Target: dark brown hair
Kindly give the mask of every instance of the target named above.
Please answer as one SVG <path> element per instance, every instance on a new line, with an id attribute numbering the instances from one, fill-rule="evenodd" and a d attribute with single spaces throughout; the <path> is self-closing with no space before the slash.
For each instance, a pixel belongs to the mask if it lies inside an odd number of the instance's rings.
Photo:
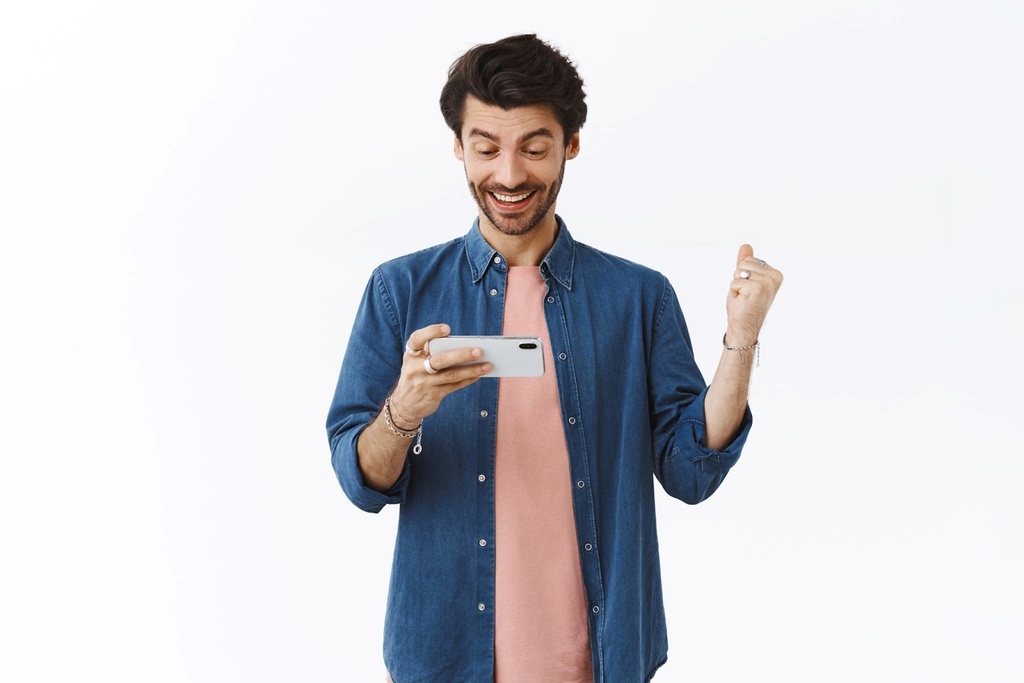
<path id="1" fill-rule="evenodd" d="M 449 69 L 448 79 L 441 92 L 440 109 L 447 124 L 460 139 L 466 96 L 471 95 L 488 105 L 497 106 L 506 110 L 521 106 L 546 105 L 552 108 L 564 131 L 565 143 L 583 126 L 587 115 L 583 82 L 574 65 L 560 52 L 533 34 L 524 34 L 505 38 L 494 43 L 477 45 L 458 58 Z"/>

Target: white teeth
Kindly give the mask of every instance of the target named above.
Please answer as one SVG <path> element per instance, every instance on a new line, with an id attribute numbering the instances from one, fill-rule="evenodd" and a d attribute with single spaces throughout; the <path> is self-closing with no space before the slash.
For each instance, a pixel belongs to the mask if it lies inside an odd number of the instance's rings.
<path id="1" fill-rule="evenodd" d="M 507 195 L 496 193 L 491 193 L 500 201 L 506 203 L 512 203 L 520 201 L 530 196 L 531 192 L 528 192 L 517 195 Z"/>

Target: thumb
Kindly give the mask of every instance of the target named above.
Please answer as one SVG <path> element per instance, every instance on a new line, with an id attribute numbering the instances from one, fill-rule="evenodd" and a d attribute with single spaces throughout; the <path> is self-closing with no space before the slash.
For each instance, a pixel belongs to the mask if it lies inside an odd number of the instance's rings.
<path id="1" fill-rule="evenodd" d="M 754 252 L 752 246 L 748 244 L 742 244 L 739 249 L 737 260 L 737 266 L 746 258 L 752 257 Z"/>

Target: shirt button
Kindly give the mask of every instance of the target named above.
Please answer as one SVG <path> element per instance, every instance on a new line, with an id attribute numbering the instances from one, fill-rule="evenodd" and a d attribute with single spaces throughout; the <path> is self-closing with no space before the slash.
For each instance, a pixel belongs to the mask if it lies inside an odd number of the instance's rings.
<path id="1" fill-rule="evenodd" d="M 484 539 L 480 539 L 479 541 L 479 545 L 482 547 L 486 546 L 487 544 L 486 540 Z"/>
<path id="2" fill-rule="evenodd" d="M 550 296 L 548 296 L 546 300 L 549 303 L 554 303 L 554 297 Z"/>
<path id="3" fill-rule="evenodd" d="M 564 352 L 559 354 L 559 359 L 563 361 L 567 359 L 567 355 Z"/>
<path id="4" fill-rule="evenodd" d="M 574 417 L 570 417 L 568 418 L 568 422 L 570 425 L 574 425 L 576 422 L 576 418 Z"/>
<path id="5" fill-rule="evenodd" d="M 489 414 L 487 410 L 482 410 L 480 411 L 480 415 L 483 419 L 484 418 L 488 417 Z"/>
<path id="6" fill-rule="evenodd" d="M 490 293 L 491 296 L 496 296 L 498 292 L 498 290 L 496 289 L 491 289 L 489 293 Z"/>
<path id="7" fill-rule="evenodd" d="M 494 263 L 496 264 L 500 264 L 501 262 L 501 257 L 499 256 L 495 256 L 493 260 Z"/>
<path id="8" fill-rule="evenodd" d="M 486 476 L 483 474 L 479 474 L 478 476 L 478 480 L 479 482 L 483 482 L 486 480 Z"/>
<path id="9" fill-rule="evenodd" d="M 584 545 L 586 551 L 590 551 L 594 548 L 593 547 L 591 543 L 586 543 L 585 546 Z"/>
<path id="10" fill-rule="evenodd" d="M 483 611 L 485 610 L 485 606 L 483 603 L 479 603 L 478 606 L 477 605 L 479 611 Z"/>
<path id="11" fill-rule="evenodd" d="M 595 604 L 592 608 L 592 612 L 595 614 L 598 614 L 600 610 L 600 607 L 596 605 Z"/>
<path id="12" fill-rule="evenodd" d="M 577 480 L 577 487 L 581 489 L 585 487 L 585 483 L 583 480 L 579 480 L 578 482 Z"/>

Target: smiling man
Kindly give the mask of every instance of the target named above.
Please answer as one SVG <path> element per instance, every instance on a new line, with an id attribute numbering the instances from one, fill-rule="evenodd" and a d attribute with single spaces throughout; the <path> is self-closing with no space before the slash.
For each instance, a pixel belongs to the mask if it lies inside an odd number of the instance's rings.
<path id="1" fill-rule="evenodd" d="M 783 276 L 742 244 L 728 290 L 722 355 L 710 386 L 696 366 L 684 318 L 670 283 L 662 274 L 575 241 L 555 208 L 567 161 L 577 156 L 587 111 L 582 79 L 566 56 L 531 34 L 474 47 L 452 64 L 440 103 L 479 214 L 466 236 L 382 264 L 374 270 L 360 303 L 327 422 L 333 467 L 347 496 L 363 510 L 377 512 L 389 503 L 401 506 L 384 633 L 384 661 L 394 683 L 470 681 L 529 682 L 648 682 L 668 656 L 655 518 L 654 480 L 675 497 L 693 505 L 712 495 L 737 460 L 752 423 L 746 395 L 760 330 Z M 430 354 L 430 340 L 451 335 L 529 335 L 542 339 L 545 371 L 541 377 L 487 378 L 492 366 L 476 347 Z"/>
<path id="2" fill-rule="evenodd" d="M 468 152 L 463 145 L 461 132 L 455 139 L 455 156 L 464 163 L 471 192 L 476 200 L 487 229 L 513 236 L 525 235 L 539 226 L 546 232 L 541 240 L 553 244 L 556 227 L 554 207 L 564 174 L 566 160 L 575 158 L 579 150 L 579 133 L 573 133 L 568 141 L 550 107 L 542 105 L 522 107 L 509 111 L 487 103 L 467 93 L 461 114 Z M 513 153 L 502 155 L 502 135 L 511 139 L 505 140 L 504 147 Z"/>
<path id="3" fill-rule="evenodd" d="M 548 105 L 527 105 L 508 110 L 482 101 L 472 94 L 467 94 L 458 120 L 452 123 L 461 130 L 455 139 L 455 156 L 463 162 L 470 190 L 479 207 L 479 228 L 488 242 L 504 255 L 509 266 L 537 266 L 554 242 L 558 232 L 558 224 L 554 209 L 567 160 L 575 158 L 579 150 L 579 132 L 566 133 Z"/>

